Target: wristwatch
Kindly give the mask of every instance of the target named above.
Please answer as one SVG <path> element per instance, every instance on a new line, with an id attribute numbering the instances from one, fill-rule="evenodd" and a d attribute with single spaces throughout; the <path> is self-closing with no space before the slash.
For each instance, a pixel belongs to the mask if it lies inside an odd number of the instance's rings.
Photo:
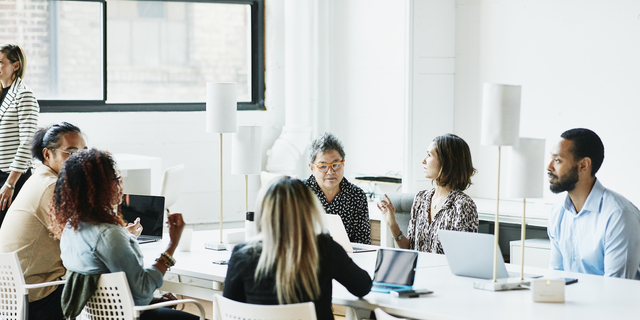
<path id="1" fill-rule="evenodd" d="M 15 189 L 15 185 L 11 185 L 11 184 L 5 182 L 5 184 L 8 188 L 13 190 Z"/>
<path id="2" fill-rule="evenodd" d="M 396 241 L 400 241 L 404 235 L 403 236 L 402 230 L 401 232 L 397 237 L 393 237 L 394 240 Z"/>

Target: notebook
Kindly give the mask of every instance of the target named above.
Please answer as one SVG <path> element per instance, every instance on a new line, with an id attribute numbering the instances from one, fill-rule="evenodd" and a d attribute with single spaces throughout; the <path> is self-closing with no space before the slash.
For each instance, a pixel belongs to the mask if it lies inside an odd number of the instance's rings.
<path id="1" fill-rule="evenodd" d="M 438 237 L 441 243 L 451 271 L 454 275 L 485 279 L 493 279 L 494 239 L 494 235 L 490 234 L 475 233 L 446 230 L 438 230 Z M 500 248 L 498 247 L 497 279 L 513 277 L 520 277 L 520 273 L 511 273 L 507 272 Z M 533 278 L 540 277 L 539 275 L 524 274 L 525 278 Z"/>
<path id="2" fill-rule="evenodd" d="M 139 217 L 143 229 L 141 234 L 138 238 L 138 243 L 143 243 L 154 242 L 162 239 L 163 229 L 164 207 L 164 202 L 165 200 L 163 196 L 154 196 L 144 195 L 124 194 L 121 206 L 121 212 L 125 221 L 130 222 L 134 222 Z"/>
<path id="3" fill-rule="evenodd" d="M 413 250 L 396 249 L 388 248 L 381 248 L 377 250 L 377 255 L 372 288 L 371 291 L 384 293 L 388 293 L 392 290 L 412 289 L 414 283 L 416 268 L 418 257 L 418 252 Z"/>
<path id="4" fill-rule="evenodd" d="M 325 214 L 326 227 L 334 241 L 341 245 L 347 253 L 374 251 L 376 250 L 369 248 L 353 247 L 349 238 L 341 218 L 339 215 L 331 214 Z"/>

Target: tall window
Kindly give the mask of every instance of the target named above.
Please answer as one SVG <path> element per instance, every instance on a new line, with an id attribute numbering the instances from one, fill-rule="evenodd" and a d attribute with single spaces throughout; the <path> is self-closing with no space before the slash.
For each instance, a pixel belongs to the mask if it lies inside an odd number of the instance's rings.
<path id="1" fill-rule="evenodd" d="M 130 0 L 78 1 L 4 0 L 9 3 L 0 7 L 0 42 L 16 43 L 24 48 L 28 59 L 25 81 L 39 99 L 43 112 L 75 111 L 80 112 L 103 111 L 140 111 L 147 110 L 176 111 L 204 110 L 206 82 L 237 82 L 239 109 L 263 109 L 264 86 L 263 11 L 263 0 L 134 1 Z"/>

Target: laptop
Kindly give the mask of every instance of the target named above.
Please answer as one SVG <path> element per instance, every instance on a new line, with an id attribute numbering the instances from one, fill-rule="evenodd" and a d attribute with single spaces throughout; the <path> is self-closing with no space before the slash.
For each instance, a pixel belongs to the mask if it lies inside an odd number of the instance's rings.
<path id="1" fill-rule="evenodd" d="M 388 293 L 392 290 L 396 290 L 412 289 L 414 284 L 418 255 L 417 251 L 412 250 L 385 248 L 378 248 L 372 288 L 371 291 L 384 293 Z"/>
<path id="2" fill-rule="evenodd" d="M 494 243 L 495 239 L 493 234 L 474 233 L 446 230 L 438 230 L 438 237 L 441 243 L 451 271 L 454 275 L 484 279 L 493 279 Z M 500 279 L 512 277 L 520 277 L 520 273 L 511 273 L 507 272 L 500 248 L 498 246 L 497 278 Z M 533 278 L 540 277 L 539 275 L 524 274 L 525 278 Z"/>
<path id="3" fill-rule="evenodd" d="M 160 196 L 125 194 L 121 205 L 121 212 L 125 221 L 129 223 L 134 222 L 139 217 L 143 229 L 141 235 L 137 238 L 139 244 L 158 241 L 162 239 L 163 232 L 164 206 L 165 198 Z"/>
<path id="4" fill-rule="evenodd" d="M 368 252 L 375 251 L 376 249 L 357 247 L 353 247 L 351 243 L 341 218 L 339 215 L 331 214 L 325 214 L 326 227 L 329 233 L 334 240 L 342 246 L 347 253 L 362 252 Z"/>

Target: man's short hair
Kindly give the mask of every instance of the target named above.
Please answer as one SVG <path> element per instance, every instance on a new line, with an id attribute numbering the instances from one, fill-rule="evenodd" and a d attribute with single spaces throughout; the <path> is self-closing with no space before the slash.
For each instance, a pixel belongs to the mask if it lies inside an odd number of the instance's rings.
<path id="1" fill-rule="evenodd" d="M 583 128 L 576 128 L 565 131 L 560 136 L 565 139 L 574 142 L 570 150 L 569 150 L 573 156 L 575 161 L 578 161 L 586 157 L 591 158 L 592 167 L 591 176 L 595 176 L 602 164 L 604 159 L 604 146 L 601 140 L 597 134 L 591 130 Z"/>

